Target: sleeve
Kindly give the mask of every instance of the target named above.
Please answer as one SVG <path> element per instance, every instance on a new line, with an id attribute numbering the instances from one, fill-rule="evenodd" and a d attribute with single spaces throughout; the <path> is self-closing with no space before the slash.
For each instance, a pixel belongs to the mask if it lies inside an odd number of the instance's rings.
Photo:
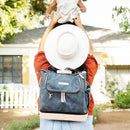
<path id="1" fill-rule="evenodd" d="M 34 65 L 35 71 L 37 74 L 37 75 L 38 83 L 41 76 L 39 72 L 38 74 L 37 72 L 41 69 L 47 69 L 51 66 L 47 60 L 44 52 L 42 51 L 41 51 L 36 54 L 38 55 L 35 55 L 34 61 Z"/>
<path id="2" fill-rule="evenodd" d="M 85 63 L 85 65 L 87 69 L 88 75 L 87 81 L 91 86 L 93 81 L 93 80 L 98 68 L 98 64 L 96 60 L 92 55 L 88 55 L 87 59 Z"/>

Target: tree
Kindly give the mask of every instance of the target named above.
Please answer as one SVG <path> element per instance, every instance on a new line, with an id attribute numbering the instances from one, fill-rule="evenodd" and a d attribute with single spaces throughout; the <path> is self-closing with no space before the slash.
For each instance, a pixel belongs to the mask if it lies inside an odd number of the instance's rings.
<path id="1" fill-rule="evenodd" d="M 32 8 L 32 5 L 30 4 L 30 0 L 4 0 L 0 1 L 0 39 L 1 41 L 5 40 L 9 40 L 13 38 L 16 34 L 17 33 L 24 30 L 25 29 L 30 29 L 34 28 L 36 23 L 37 17 L 34 12 Z"/>
<path id="2" fill-rule="evenodd" d="M 122 6 L 118 8 L 117 5 L 113 10 L 114 12 L 112 16 L 112 17 L 115 21 L 116 19 L 120 19 L 120 23 L 119 24 L 120 28 L 121 28 L 125 31 L 129 33 L 130 33 L 130 9 L 126 7 L 122 7 Z"/>
<path id="3" fill-rule="evenodd" d="M 34 11 L 39 13 L 40 11 L 40 14 L 44 14 L 46 10 L 46 9 L 49 4 L 44 2 L 44 0 L 30 0 L 30 2 L 32 6 Z"/>

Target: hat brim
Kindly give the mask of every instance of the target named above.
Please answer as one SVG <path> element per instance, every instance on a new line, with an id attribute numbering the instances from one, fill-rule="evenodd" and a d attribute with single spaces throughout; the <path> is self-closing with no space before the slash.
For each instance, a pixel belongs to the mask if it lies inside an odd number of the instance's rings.
<path id="1" fill-rule="evenodd" d="M 78 27 L 74 25 L 66 24 L 64 25 L 62 25 L 55 28 L 51 31 L 47 37 L 47 40 L 46 38 L 44 49 L 46 57 L 49 63 L 53 66 L 58 69 L 64 69 L 68 68 L 75 69 L 79 67 L 84 63 L 87 58 L 89 50 L 89 41 L 87 35 Z M 56 50 L 57 48 L 57 41 L 59 37 L 63 33 L 67 33 L 65 32 L 69 32 L 74 34 L 77 39 L 75 40 L 78 40 L 79 46 L 78 45 L 78 50 L 73 58 L 69 59 L 65 59 L 61 57 L 58 55 Z"/>

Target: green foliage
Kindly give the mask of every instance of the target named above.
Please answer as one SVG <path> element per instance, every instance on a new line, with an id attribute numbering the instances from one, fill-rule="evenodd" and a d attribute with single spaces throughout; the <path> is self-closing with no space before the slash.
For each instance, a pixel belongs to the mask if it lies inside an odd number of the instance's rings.
<path id="1" fill-rule="evenodd" d="M 5 84 L 2 88 L 2 90 L 8 91 L 6 90 L 8 90 L 8 86 L 7 88 Z M 6 92 L 4 92 L 4 98 L 3 96 L 4 99 L 2 100 L 6 101 Z M 1 102 L 1 92 L 0 94 L 0 104 Z M 10 98 L 9 99 L 10 101 Z"/>
<path id="2" fill-rule="evenodd" d="M 8 90 L 8 88 L 5 84 L 2 88 L 2 90 Z"/>
<path id="3" fill-rule="evenodd" d="M 9 89 L 4 85 L 2 89 L 3 90 L 7 91 Z M 6 93 L 4 91 L 4 101 L 6 101 Z"/>
<path id="4" fill-rule="evenodd" d="M 100 113 L 100 111 L 99 106 L 94 106 L 93 115 L 93 124 L 94 124 L 98 121 L 98 117 Z"/>
<path id="5" fill-rule="evenodd" d="M 117 9 L 117 5 L 113 10 L 114 11 L 112 15 L 112 18 L 115 20 L 119 18 L 120 19 L 120 23 L 119 24 L 120 28 L 121 28 L 125 31 L 129 33 L 130 33 L 130 9 L 126 7 L 122 7 L 122 6 L 118 8 Z"/>
<path id="6" fill-rule="evenodd" d="M 117 94 L 118 89 L 117 84 L 118 86 L 118 82 L 114 79 L 115 80 L 109 80 L 107 77 L 106 82 L 105 88 L 106 92 L 105 92 L 101 90 L 101 93 L 109 97 L 110 98 L 115 98 Z"/>
<path id="7" fill-rule="evenodd" d="M 127 84 L 125 89 L 124 90 L 120 90 L 117 85 L 118 85 L 118 83 L 115 79 L 113 80 L 109 80 L 107 79 L 105 87 L 106 92 L 102 91 L 100 92 L 103 94 L 107 96 L 111 99 L 113 99 L 114 103 L 112 104 L 112 108 L 130 108 L 130 82 L 127 83 L 129 84 Z"/>
<path id="8" fill-rule="evenodd" d="M 1 42 L 0 43 L 0 47 L 2 47 L 3 46 Z"/>
<path id="9" fill-rule="evenodd" d="M 39 127 L 40 124 L 39 117 L 38 115 L 32 115 L 34 116 L 30 116 L 27 121 L 23 120 L 25 121 L 21 120 L 16 120 L 18 119 L 13 120 L 11 124 L 7 125 L 4 125 L 4 129 L 7 130 L 31 130 L 35 128 Z"/>
<path id="10" fill-rule="evenodd" d="M 37 16 L 34 13 L 32 9 L 32 7 L 30 3 L 29 2 L 30 0 L 4 0 L 0 1 L 0 39 L 3 40 L 7 40 L 5 39 L 9 40 L 13 38 L 17 33 L 24 30 L 25 29 L 31 29 L 35 27 Z"/>
<path id="11" fill-rule="evenodd" d="M 34 11 L 37 12 L 41 12 L 39 13 L 44 14 L 48 5 L 47 3 L 46 3 L 42 0 L 30 0 L 31 3 Z"/>
<path id="12" fill-rule="evenodd" d="M 115 98 L 113 106 L 115 109 L 115 107 L 124 108 L 130 108 L 130 83 L 128 83 L 126 87 L 126 90 L 125 91 L 119 90 L 118 89 L 118 93 L 116 97 Z"/>

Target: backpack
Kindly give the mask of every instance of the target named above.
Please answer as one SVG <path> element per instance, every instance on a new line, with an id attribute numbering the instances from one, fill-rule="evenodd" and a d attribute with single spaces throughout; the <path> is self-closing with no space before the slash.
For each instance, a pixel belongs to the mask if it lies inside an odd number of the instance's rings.
<path id="1" fill-rule="evenodd" d="M 41 72 L 40 87 L 40 106 L 39 104 L 40 117 L 44 119 L 57 120 L 77 121 L 84 121 L 87 119 L 87 115 L 89 106 L 90 98 L 90 85 L 86 82 L 86 78 L 87 72 L 85 71 L 76 72 L 72 73 L 71 72 L 70 70 L 66 70 L 60 71 L 62 70 L 57 70 L 57 72 L 50 70 L 41 69 L 40 72 Z"/>

